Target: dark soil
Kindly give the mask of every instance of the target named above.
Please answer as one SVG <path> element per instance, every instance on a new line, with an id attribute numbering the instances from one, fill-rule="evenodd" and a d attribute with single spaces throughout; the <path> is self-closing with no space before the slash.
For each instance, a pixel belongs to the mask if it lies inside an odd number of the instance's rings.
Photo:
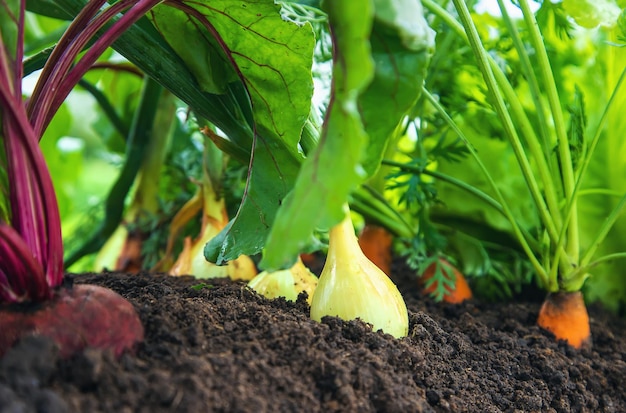
<path id="1" fill-rule="evenodd" d="M 478 301 L 456 306 L 433 303 L 416 292 L 413 279 L 406 276 L 398 281 L 408 305 L 410 317 L 410 336 L 400 341 L 375 331 L 358 321 L 347 322 L 327 317 L 322 324 L 309 320 L 306 302 L 267 301 L 239 284 L 217 279 L 203 288 L 194 288 L 200 282 L 190 277 L 175 278 L 147 275 L 106 274 L 78 276 L 74 281 L 108 286 L 135 304 L 146 329 L 146 339 L 134 355 L 126 354 L 117 361 L 109 354 L 90 349 L 68 360 L 61 360 L 51 343 L 41 338 L 25 338 L 0 361 L 0 412 L 371 412 L 626 412 L 626 323 L 594 306 L 589 309 L 594 343 L 592 350 L 576 351 L 534 326 L 540 303 L 483 304 Z"/>

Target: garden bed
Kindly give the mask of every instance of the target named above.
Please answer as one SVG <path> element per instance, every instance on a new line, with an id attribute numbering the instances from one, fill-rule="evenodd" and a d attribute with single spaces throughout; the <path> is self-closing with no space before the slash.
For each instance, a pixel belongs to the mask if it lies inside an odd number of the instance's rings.
<path id="1" fill-rule="evenodd" d="M 322 324 L 309 320 L 306 302 L 267 301 L 237 283 L 213 279 L 209 285 L 197 289 L 199 281 L 192 278 L 143 275 L 110 274 L 77 276 L 74 280 L 108 286 L 134 303 L 146 328 L 146 339 L 134 355 L 125 354 L 119 361 L 92 349 L 70 360 L 59 360 L 50 344 L 42 339 L 27 339 L 0 360 L 0 412 L 289 412 L 431 412 L 497 412 L 502 411 L 611 412 L 626 411 L 626 322 L 591 305 L 590 310 L 594 349 L 577 351 L 555 340 L 534 325 L 541 302 L 486 304 L 474 301 L 460 306 L 437 304 L 421 296 L 414 287 L 415 279 L 405 274 L 397 280 L 409 307 L 410 337 L 400 340 L 370 331 L 366 325 L 327 317 Z"/>

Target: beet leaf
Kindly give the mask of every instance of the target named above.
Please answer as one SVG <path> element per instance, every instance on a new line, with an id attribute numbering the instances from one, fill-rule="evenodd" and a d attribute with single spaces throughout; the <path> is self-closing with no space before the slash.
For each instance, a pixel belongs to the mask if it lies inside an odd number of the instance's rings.
<path id="1" fill-rule="evenodd" d="M 254 254 L 262 248 L 278 207 L 291 188 L 303 157 L 298 148 L 298 144 L 304 124 L 309 114 L 313 88 L 311 72 L 314 38 L 310 25 L 299 25 L 283 19 L 279 13 L 280 7 L 269 0 L 245 3 L 228 1 L 169 2 L 154 9 L 150 15 L 154 24 L 187 65 L 204 91 L 214 93 L 226 90 L 229 82 L 240 79 L 243 83 L 250 102 L 253 119 L 253 140 L 246 143 L 252 150 L 247 189 L 236 217 L 221 234 L 208 244 L 208 258 L 219 264 L 236 258 L 243 253 Z M 233 140 L 240 139 L 234 134 Z"/>

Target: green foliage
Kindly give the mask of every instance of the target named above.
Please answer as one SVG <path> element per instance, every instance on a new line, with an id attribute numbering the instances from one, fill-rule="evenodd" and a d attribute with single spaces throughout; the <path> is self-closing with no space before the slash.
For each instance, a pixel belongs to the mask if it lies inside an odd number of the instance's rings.
<path id="1" fill-rule="evenodd" d="M 158 30 L 186 64 L 190 71 L 194 76 L 203 91 L 216 94 L 226 93 L 228 83 L 236 81 L 238 76 L 214 37 L 201 27 L 200 23 L 189 18 L 183 11 L 164 6 L 158 7 L 151 11 L 150 16 Z M 238 18 L 234 17 L 234 23 Z"/>
<path id="2" fill-rule="evenodd" d="M 503 245 L 478 240 L 457 234 L 451 238 L 452 252 L 463 265 L 459 268 L 463 274 L 472 280 L 473 291 L 478 299 L 488 301 L 500 301 L 510 299 L 515 296 L 520 296 L 524 288 L 529 288 L 535 277 L 534 269 L 525 256 L 514 248 Z"/>
<path id="3" fill-rule="evenodd" d="M 589 248 L 598 230 L 626 192 L 626 183 L 623 178 L 626 173 L 626 144 L 621 137 L 626 127 L 626 120 L 620 111 L 626 104 L 626 92 L 623 84 L 613 103 L 613 110 L 609 113 L 583 181 L 579 203 L 580 215 L 585 218 L 581 222 L 581 230 L 582 248 Z M 577 73 L 577 83 L 584 95 L 587 109 L 588 125 L 586 129 L 586 135 L 590 141 L 602 116 L 598 109 L 605 105 L 618 82 L 626 64 L 626 49 L 605 45 L 597 51 L 597 58 L 589 62 L 585 69 Z M 586 282 L 585 291 L 589 301 L 601 301 L 615 310 L 626 302 L 626 284 L 623 278 L 623 260 L 615 259 L 596 266 L 591 270 L 592 275 Z M 600 256 L 626 251 L 626 216 L 622 215 L 599 248 L 595 255 Z M 599 36 L 599 42 L 604 39 L 615 41 L 618 35 L 617 30 Z M 595 76 L 584 76 L 592 72 Z"/>
<path id="4" fill-rule="evenodd" d="M 67 106 L 63 106 L 57 113 L 53 121 L 41 141 L 41 148 L 45 155 L 46 162 L 51 171 L 54 171 L 53 181 L 61 215 L 67 216 L 72 214 L 77 206 L 80 207 L 80 200 L 74 200 L 77 181 L 76 177 L 81 175 L 84 168 L 83 158 L 85 147 L 84 141 L 78 138 L 72 138 L 70 134 L 73 118 Z"/>
<path id="5" fill-rule="evenodd" d="M 154 234 L 162 234 L 168 220 L 194 189 L 189 177 L 198 176 L 198 151 L 193 138 L 205 124 L 218 129 L 213 141 L 231 156 L 226 195 L 233 221 L 206 249 L 207 258 L 218 263 L 263 251 L 263 266 L 273 269 L 287 266 L 313 241 L 314 231 L 331 227 L 342 218 L 341 206 L 350 198 L 406 238 L 401 246 L 415 269 L 446 253 L 454 256 L 466 275 L 474 275 L 480 289 L 492 297 L 510 296 L 528 282 L 533 269 L 543 287 L 577 289 L 587 277 L 586 292 L 591 299 L 602 299 L 613 307 L 626 298 L 626 285 L 620 277 L 620 264 L 615 259 L 626 251 L 626 220 L 618 214 L 624 202 L 626 145 L 621 138 L 625 120 L 617 109 L 626 104 L 623 90 L 615 96 L 610 113 L 603 113 L 626 63 L 624 44 L 624 14 L 615 0 L 543 2 L 535 15 L 549 63 L 547 68 L 529 22 L 471 13 L 471 25 L 464 14 L 438 10 L 436 1 L 428 0 L 428 21 L 437 33 L 435 50 L 433 34 L 417 1 L 374 0 L 362 2 L 326 2 L 320 11 L 318 2 L 202 1 L 163 2 L 115 43 L 114 48 L 147 75 L 177 95 L 192 114 L 190 122 L 179 125 L 160 181 L 160 212 L 136 224 Z M 138 107 L 141 78 L 111 68 L 87 73 L 82 85 L 96 100 L 98 115 L 93 125 L 79 125 L 83 115 L 75 113 L 76 106 L 66 106 L 52 123 L 42 143 L 51 168 L 64 217 L 76 214 L 93 194 L 87 187 L 103 185 L 104 174 L 117 169 L 109 159 L 125 159 L 132 120 Z M 30 16 L 36 24 L 27 26 L 28 71 L 38 69 L 49 54 L 40 50 L 56 42 L 66 21 Z M 313 76 L 322 82 L 334 45 L 333 82 L 323 126 L 312 113 Z M 64 20 L 75 16 L 86 3 L 82 0 L 29 0 L 29 10 Z M 368 178 L 377 175 L 383 156 L 394 169 L 384 194 L 399 203 L 391 213 L 388 200 L 357 188 Z M 412 150 L 393 148 L 406 138 L 405 125 L 418 129 Z M 72 153 L 59 144 L 60 137 L 76 137 L 85 144 Z M 158 236 L 147 241 L 146 248 L 156 253 L 164 247 Z M 3 40 L 12 39 L 14 24 L 0 24 Z M 586 266 L 589 273 L 577 274 L 565 257 Z M 604 228 L 610 216 L 616 216 L 614 229 Z M 16 0 L 4 0 L 4 7 L 15 7 Z M 544 282 L 560 272 L 558 283 Z M 100 134 L 94 146 L 92 126 Z M 98 172 L 88 167 L 97 158 Z M 12 17 L 2 12 L 0 23 Z M 600 27 L 591 33 L 580 27 Z M 428 98 L 419 99 L 425 86 Z M 476 2 L 462 2 L 471 9 Z"/>
<path id="6" fill-rule="evenodd" d="M 52 46 L 57 42 L 68 25 L 67 22 L 37 14 L 27 13 L 25 17 L 26 19 L 25 34 L 25 56 L 30 56 Z"/>
<path id="7" fill-rule="evenodd" d="M 332 93 L 318 147 L 308 157 L 300 171 L 294 190 L 282 205 L 269 237 L 261 265 L 273 268 L 288 267 L 303 249 L 316 228 L 329 228 L 343 218 L 342 205 L 347 201 L 349 193 L 367 177 L 375 173 L 379 166 L 387 144 L 405 115 L 417 101 L 433 45 L 432 33 L 423 17 L 420 3 L 413 2 L 396 2 L 376 1 L 371 9 L 356 3 L 344 4 L 326 3 L 335 55 L 341 57 L 334 60 Z M 381 96 L 386 96 L 385 103 L 381 106 Z M 293 241 L 284 246 L 285 238 Z"/>
<path id="8" fill-rule="evenodd" d="M 455 275 L 453 269 L 448 265 L 442 261 L 442 257 L 438 254 L 432 256 L 423 258 L 419 263 L 416 269 L 422 274 L 430 267 L 433 266 L 433 272 L 431 277 L 424 282 L 424 289 L 429 289 L 435 286 L 430 294 L 436 301 L 442 301 L 447 291 L 455 289 Z"/>
<path id="9" fill-rule="evenodd" d="M 612 266 L 614 261 L 602 257 L 620 258 L 626 250 L 615 235 L 624 218 L 619 217 L 626 191 L 612 182 L 605 169 L 624 165 L 623 158 L 606 159 L 620 152 L 621 144 L 611 142 L 615 109 L 625 94 L 620 91 L 612 103 L 612 111 L 606 116 L 605 110 L 623 67 L 616 63 L 615 56 L 622 54 L 604 38 L 612 29 L 591 33 L 574 26 L 567 17 L 591 6 L 590 2 L 543 3 L 536 15 L 541 38 L 532 26 L 533 20 L 526 1 L 521 2 L 526 22 L 465 14 L 461 2 L 454 1 L 466 31 L 461 32 L 453 17 L 428 2 L 429 7 L 441 20 L 435 20 L 439 45 L 426 86 L 446 109 L 448 118 L 426 106 L 419 110 L 422 136 L 438 138 L 449 133 L 461 133 L 476 155 L 459 162 L 439 161 L 435 171 L 448 178 L 436 181 L 437 194 L 441 202 L 431 212 L 431 217 L 440 224 L 453 227 L 478 240 L 488 252 L 491 263 L 499 263 L 506 256 L 485 246 L 499 243 L 513 248 L 509 253 L 518 254 L 523 248 L 533 265 L 539 282 L 544 288 L 577 290 L 592 273 L 590 290 L 594 279 Z M 514 274 L 518 281 L 527 279 L 520 271 L 495 265 L 501 274 Z M 468 186 L 478 189 L 495 203 L 483 196 L 468 196 Z M 596 19 L 593 24 L 605 24 L 612 19 Z M 526 44 L 532 45 L 536 53 L 529 56 Z M 495 283 L 499 282 L 495 272 L 487 272 Z M 624 284 L 613 274 L 615 287 Z M 600 2 L 593 5 L 599 7 L 613 2 Z M 601 276 L 604 287 L 611 283 Z M 614 223 L 616 227 L 608 232 L 608 226 Z M 479 72 L 473 66 L 475 59 L 478 63 Z M 581 7 L 575 13 L 571 7 Z M 452 70 L 452 65 L 464 70 Z"/>
<path id="10" fill-rule="evenodd" d="M 358 98 L 372 80 L 374 67 L 369 51 L 369 38 L 374 10 L 369 5 L 345 2 L 333 2 L 328 4 L 330 26 L 333 33 L 335 52 L 341 54 L 342 59 L 336 62 L 333 71 L 333 91 L 323 131 L 316 149 L 307 159 L 303 165 L 294 190 L 284 202 L 267 242 L 267 249 L 261 264 L 270 271 L 288 267 L 294 263 L 297 255 L 304 247 L 316 226 L 328 227 L 341 221 L 345 214 L 342 209 L 350 190 L 365 176 L 359 166 L 368 140 L 357 107 Z M 284 239 L 289 239 L 291 243 L 284 245 Z M 319 208 L 320 203 L 327 208 Z"/>
<path id="11" fill-rule="evenodd" d="M 0 0 L 0 9 L 4 11 L 0 15 L 0 37 L 2 40 L 2 44 L 6 51 L 7 57 L 14 60 L 17 52 L 18 30 L 17 19 L 20 14 L 19 12 L 20 8 L 20 0 Z M 6 62 L 11 64 L 13 62 Z"/>
<path id="12" fill-rule="evenodd" d="M 580 159 L 585 157 L 587 148 L 587 141 L 585 138 L 585 132 L 587 120 L 585 112 L 584 97 L 582 92 L 576 84 L 573 103 L 567 107 L 570 117 L 570 123 L 568 133 L 570 145 L 570 150 L 572 154 L 572 163 L 575 169 L 579 166 Z"/>
<path id="13" fill-rule="evenodd" d="M 244 4 L 228 1 L 206 3 L 179 3 L 173 11 L 167 3 L 156 7 L 151 15 L 156 31 L 143 22 L 130 29 L 115 45 L 118 50 L 177 94 L 199 114 L 218 126 L 227 135 L 221 147 L 230 147 L 238 160 L 247 152 L 251 157 L 247 185 L 238 213 L 227 229 L 207 247 L 207 257 L 220 263 L 244 253 L 253 254 L 262 248 L 276 212 L 294 186 L 303 158 L 299 144 L 303 126 L 309 114 L 312 90 L 311 67 L 314 39 L 310 25 L 285 20 L 272 1 L 251 2 Z M 417 100 L 427 61 L 432 50 L 432 35 L 421 15 L 419 4 L 406 2 L 418 20 L 404 18 L 401 2 L 377 2 L 376 22 L 372 43 L 368 27 L 364 47 L 371 47 L 377 62 L 371 87 L 369 96 L 359 101 L 372 131 L 369 142 L 362 137 L 362 149 L 356 151 L 354 165 L 360 164 L 370 174 L 377 169 L 381 154 L 379 148 L 384 148 L 387 140 L 403 116 Z M 329 226 L 333 219 L 311 223 L 307 218 L 298 222 L 300 236 L 292 237 L 296 246 L 288 260 L 292 260 L 304 243 L 308 242 L 316 226 Z M 335 208 L 347 199 L 347 194 L 365 175 L 352 168 L 348 168 L 349 173 L 341 195 L 336 196 Z M 388 89 L 392 96 L 381 117 L 376 112 L 378 108 L 377 95 Z M 58 0 L 57 4 L 68 13 L 77 13 L 81 4 L 76 0 Z M 199 70 L 208 60 L 211 70 Z M 225 69 L 224 61 L 234 68 L 232 73 Z M 198 47 L 190 48 L 187 41 L 198 42 Z M 370 148 L 368 159 L 362 159 L 366 148 Z M 180 60 L 172 59 L 172 48 Z M 185 18 L 185 12 L 194 18 Z"/>
<path id="14" fill-rule="evenodd" d="M 112 115 L 97 117 L 92 125 L 93 129 L 98 131 L 99 136 L 110 152 L 121 154 L 125 153 L 128 136 L 134 115 L 137 110 L 143 83 L 143 77 L 124 71 L 122 67 L 112 65 L 106 70 L 94 70 L 88 73 L 84 80 L 89 82 L 106 97 L 106 101 L 111 107 Z"/>

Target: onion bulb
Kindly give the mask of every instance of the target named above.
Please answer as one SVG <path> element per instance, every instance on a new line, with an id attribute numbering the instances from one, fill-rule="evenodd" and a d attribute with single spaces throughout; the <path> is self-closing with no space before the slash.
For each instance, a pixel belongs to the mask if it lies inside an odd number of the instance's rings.
<path id="1" fill-rule="evenodd" d="M 183 249 L 176 262 L 169 271 L 169 275 L 192 275 L 198 278 L 204 279 L 215 278 L 229 278 L 233 280 L 242 280 L 247 281 L 256 276 L 257 272 L 255 264 L 249 256 L 242 255 L 222 266 L 219 266 L 214 263 L 207 261 L 204 255 L 204 245 L 219 232 L 219 229 L 212 227 L 207 227 L 207 229 L 202 237 L 194 241 L 189 237 L 185 237 Z"/>
<path id="2" fill-rule="evenodd" d="M 233 280 L 242 280 L 249 281 L 257 275 L 256 266 L 250 257 L 242 255 L 222 266 L 217 265 L 206 260 L 204 253 L 205 245 L 222 231 L 228 223 L 228 217 L 224 198 L 219 196 L 213 187 L 210 179 L 205 171 L 203 183 L 199 187 L 198 192 L 181 208 L 172 221 L 168 243 L 168 252 L 172 249 L 174 236 L 201 210 L 202 214 L 202 223 L 199 236 L 192 240 L 189 236 L 184 239 L 183 249 L 169 271 L 169 275 L 192 275 L 198 278 L 223 278 L 227 277 Z"/>
<path id="3" fill-rule="evenodd" d="M 248 286 L 260 294 L 270 299 L 279 297 L 283 297 L 290 301 L 296 301 L 299 294 L 304 291 L 308 294 L 307 301 L 310 305 L 313 293 L 318 283 L 318 279 L 304 264 L 299 257 L 295 264 L 289 269 L 272 272 L 265 271 L 259 274 L 248 283 Z"/>
<path id="4" fill-rule="evenodd" d="M 336 316 L 345 320 L 359 319 L 372 325 L 374 330 L 380 330 L 397 338 L 406 336 L 408 332 L 408 312 L 403 298 L 395 285 L 388 276 L 366 257 L 359 246 L 349 212 L 342 222 L 331 229 L 329 236 L 329 247 L 327 259 L 311 302 L 311 319 L 319 321 L 325 316 Z"/>
<path id="5" fill-rule="evenodd" d="M 208 128 L 204 128 L 203 174 L 196 193 L 178 212 L 170 225 L 170 239 L 168 239 L 167 256 L 171 252 L 175 238 L 182 229 L 198 212 L 202 211 L 202 222 L 200 231 L 197 237 L 193 240 L 189 237 L 184 239 L 183 249 L 178 258 L 169 271 L 170 275 L 192 275 L 199 279 L 228 277 L 234 280 L 243 280 L 248 281 L 258 274 L 255 264 L 250 257 L 242 255 L 224 265 L 219 266 L 205 259 L 204 251 L 206 244 L 221 232 L 227 225 L 229 221 L 225 202 L 220 186 L 228 157 L 209 139 L 213 132 Z M 168 258 L 161 261 L 168 263 Z"/>

